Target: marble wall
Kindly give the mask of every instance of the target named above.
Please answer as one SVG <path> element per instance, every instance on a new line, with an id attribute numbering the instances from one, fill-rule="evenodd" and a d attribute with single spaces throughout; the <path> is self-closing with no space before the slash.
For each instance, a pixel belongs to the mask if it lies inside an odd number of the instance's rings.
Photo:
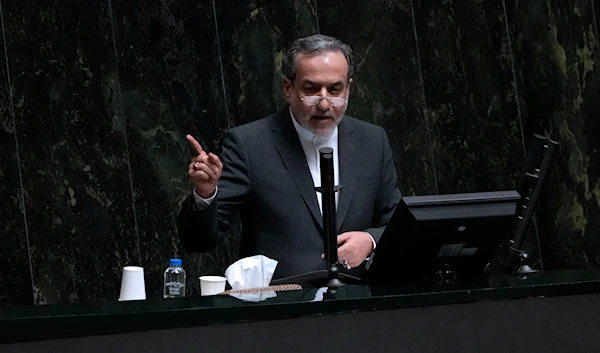
<path id="1" fill-rule="evenodd" d="M 219 272 L 236 259 L 239 228 L 210 254 L 188 254 L 179 244 L 174 221 L 180 204 L 190 189 L 185 175 L 191 152 L 185 141 L 186 132 L 195 135 L 207 149 L 218 152 L 224 132 L 229 128 L 268 115 L 282 106 L 278 72 L 285 47 L 296 37 L 319 32 L 339 37 L 354 48 L 357 63 L 348 114 L 386 127 L 394 150 L 403 194 L 412 195 L 514 189 L 532 133 L 546 134 L 561 143 L 543 191 L 527 244 L 545 270 L 600 265 L 600 87 L 599 6 L 593 0 L 485 1 L 400 0 L 351 2 L 339 0 L 147 1 L 106 0 L 95 2 L 49 0 L 44 2 L 0 0 L 2 27 L 0 83 L 0 305 L 39 304 L 117 299 L 123 265 L 140 265 L 145 268 L 148 297 L 160 296 L 163 271 L 170 257 L 181 257 L 189 276 L 190 294 L 198 294 L 198 275 Z"/>

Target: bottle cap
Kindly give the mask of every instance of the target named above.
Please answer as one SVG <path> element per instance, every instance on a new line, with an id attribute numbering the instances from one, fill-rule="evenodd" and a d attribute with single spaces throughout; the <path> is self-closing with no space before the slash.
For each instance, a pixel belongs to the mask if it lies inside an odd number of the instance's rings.
<path id="1" fill-rule="evenodd" d="M 182 264 L 182 260 L 180 259 L 170 259 L 169 262 L 170 266 L 181 266 Z"/>

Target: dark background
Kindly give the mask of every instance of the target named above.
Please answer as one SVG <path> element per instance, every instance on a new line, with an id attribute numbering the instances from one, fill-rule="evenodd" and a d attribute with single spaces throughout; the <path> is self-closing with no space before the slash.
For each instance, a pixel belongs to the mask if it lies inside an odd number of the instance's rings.
<path id="1" fill-rule="evenodd" d="M 162 274 L 170 257 L 181 257 L 188 274 L 189 295 L 198 294 L 198 275 L 220 273 L 236 259 L 239 230 L 209 254 L 186 254 L 179 243 L 174 222 L 181 203 L 190 190 L 186 175 L 191 152 L 185 140 L 185 133 L 196 135 L 209 150 L 218 152 L 224 132 L 229 128 L 273 113 L 283 105 L 278 73 L 284 50 L 297 37 L 319 32 L 335 36 L 353 46 L 357 63 L 348 114 L 384 126 L 389 134 L 404 196 L 514 189 L 533 132 L 547 135 L 560 143 L 543 190 L 527 244 L 539 267 L 549 270 L 600 265 L 600 95 L 599 6 L 592 0 L 483 1 L 479 0 L 393 0 L 339 1 L 324 0 L 148 1 L 0 0 L 2 27 L 0 81 L 0 305 L 9 305 L 111 300 L 118 298 L 122 266 L 139 264 L 145 268 L 147 297 L 158 297 L 162 290 Z"/>

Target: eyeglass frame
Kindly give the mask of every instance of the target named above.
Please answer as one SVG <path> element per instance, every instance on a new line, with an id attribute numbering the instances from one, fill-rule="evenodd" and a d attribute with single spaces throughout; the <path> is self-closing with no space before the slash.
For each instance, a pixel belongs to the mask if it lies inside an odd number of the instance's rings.
<path id="1" fill-rule="evenodd" d="M 331 105 L 331 106 L 336 107 L 340 107 L 348 104 L 348 99 L 341 97 L 319 96 L 306 96 L 302 97 L 298 96 L 301 102 L 309 106 L 315 106 L 319 104 L 323 99 L 327 99 Z M 311 98 L 316 100 L 316 104 L 309 104 L 305 102 L 306 97 L 307 98 Z M 343 100 L 343 103 L 339 104 L 340 105 L 335 105 L 332 99 L 337 100 Z M 296 85 L 296 84 L 295 80 L 290 80 L 293 85 L 300 94 L 300 91 Z"/>

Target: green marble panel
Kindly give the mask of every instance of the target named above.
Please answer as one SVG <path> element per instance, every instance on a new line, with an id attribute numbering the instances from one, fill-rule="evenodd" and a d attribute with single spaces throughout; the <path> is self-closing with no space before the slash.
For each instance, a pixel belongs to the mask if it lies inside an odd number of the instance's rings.
<path id="1" fill-rule="evenodd" d="M 600 265 L 600 145 L 598 141 L 600 134 L 600 73 L 598 65 L 600 61 L 597 20 L 598 4 L 587 0 L 560 1 L 548 0 L 547 1 L 507 2 L 509 25 L 512 38 L 525 132 L 529 134 L 535 132 L 549 136 L 561 144 L 554 158 L 540 201 L 540 232 L 545 240 L 543 246 L 547 268 L 573 268 Z"/>
<path id="2" fill-rule="evenodd" d="M 426 106 L 426 113 L 430 119 L 437 181 L 440 194 L 505 190 L 515 188 L 524 154 L 524 147 L 521 135 L 519 116 L 509 42 L 502 2 L 469 0 L 465 1 L 415 1 L 415 19 L 423 76 Z"/>
<path id="3" fill-rule="evenodd" d="M 0 58 L 2 62 L 0 66 L 0 213 L 0 284 L 0 306 L 9 305 L 22 305 L 33 304 L 33 295 L 30 266 L 27 243 L 25 223 L 23 214 L 21 184 L 19 174 L 19 161 L 17 151 L 17 145 L 12 108 L 13 103 L 10 94 L 9 70 L 7 70 L 4 41 L 0 41 Z"/>
<path id="4" fill-rule="evenodd" d="M 111 42 L 111 34 L 107 2 L 68 5 L 61 1 L 47 1 L 42 3 L 22 2 L 3 2 L 9 68 L 11 72 L 16 124 L 14 129 L 19 141 L 20 163 L 22 167 L 25 204 L 32 260 L 34 300 L 38 304 L 118 298 L 121 266 L 139 263 L 127 157 L 122 118 L 115 109 L 118 78 Z M 13 163 L 9 175 L 15 176 L 17 164 Z M 22 216 L 17 207 L 11 220 Z M 22 237 L 22 232 L 17 229 L 11 236 Z M 25 255 L 17 246 L 14 256 Z M 18 193 L 14 193 L 10 200 L 17 200 Z"/>
<path id="5" fill-rule="evenodd" d="M 599 4 L 594 0 L 588 0 L 590 1 L 590 5 L 593 12 L 592 17 L 595 29 L 596 37 L 599 38 L 600 36 L 600 28 L 599 24 L 600 18 L 600 4 Z"/>

